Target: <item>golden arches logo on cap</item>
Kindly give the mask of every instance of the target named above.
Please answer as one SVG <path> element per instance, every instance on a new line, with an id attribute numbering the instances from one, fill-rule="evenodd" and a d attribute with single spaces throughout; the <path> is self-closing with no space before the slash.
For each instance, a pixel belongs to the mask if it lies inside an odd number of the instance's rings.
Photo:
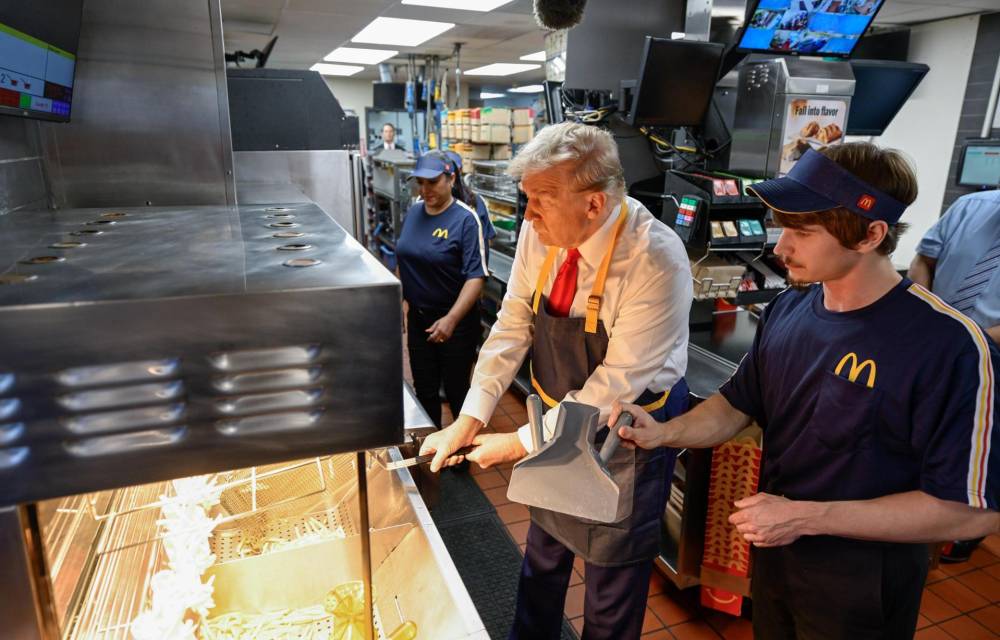
<path id="1" fill-rule="evenodd" d="M 867 369 L 868 373 L 866 384 L 867 388 L 873 388 L 876 379 L 877 371 L 876 363 L 871 359 L 867 359 L 859 363 L 859 359 L 856 353 L 852 352 L 845 355 L 840 361 L 835 370 L 836 376 L 841 376 L 846 365 L 850 364 L 850 368 L 847 374 L 847 379 L 854 384 L 861 376 L 863 372 Z"/>
<path id="2" fill-rule="evenodd" d="M 890 195 L 875 188 L 820 152 L 808 149 L 786 176 L 759 182 L 745 188 L 747 192 L 759 198 L 771 209 L 787 214 L 821 213 L 841 207 L 872 220 L 880 220 L 892 225 L 897 223 L 907 206 Z"/>

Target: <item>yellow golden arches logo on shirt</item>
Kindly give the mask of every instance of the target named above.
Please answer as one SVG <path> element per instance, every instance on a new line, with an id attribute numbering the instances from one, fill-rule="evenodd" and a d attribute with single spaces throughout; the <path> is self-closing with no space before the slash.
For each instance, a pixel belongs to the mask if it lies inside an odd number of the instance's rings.
<path id="1" fill-rule="evenodd" d="M 876 378 L 877 369 L 876 364 L 873 360 L 867 359 L 859 363 L 859 359 L 856 353 L 852 352 L 844 356 L 840 361 L 835 370 L 835 374 L 840 376 L 846 365 L 850 362 L 850 368 L 847 375 L 847 379 L 852 383 L 856 382 L 863 372 L 867 369 L 868 373 L 866 384 L 867 388 L 873 388 Z"/>
<path id="2" fill-rule="evenodd" d="M 432 233 L 433 237 L 445 239 L 449 238 L 448 237 L 448 229 L 437 228 Z"/>

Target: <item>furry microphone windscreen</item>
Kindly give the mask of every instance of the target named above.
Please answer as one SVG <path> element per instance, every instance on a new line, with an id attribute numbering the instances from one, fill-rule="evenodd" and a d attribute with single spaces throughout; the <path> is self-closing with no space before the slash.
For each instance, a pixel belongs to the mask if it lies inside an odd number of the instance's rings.
<path id="1" fill-rule="evenodd" d="M 539 25 L 545 28 L 554 30 L 569 29 L 580 23 L 582 19 L 586 0 L 534 0 L 534 14 Z"/>

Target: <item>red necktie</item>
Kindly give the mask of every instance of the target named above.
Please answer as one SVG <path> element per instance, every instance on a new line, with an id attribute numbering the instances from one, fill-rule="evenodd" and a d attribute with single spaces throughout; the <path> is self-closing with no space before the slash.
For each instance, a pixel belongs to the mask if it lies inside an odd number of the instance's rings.
<path id="1" fill-rule="evenodd" d="M 547 309 L 550 315 L 557 317 L 568 317 L 576 291 L 578 272 L 577 264 L 580 254 L 578 249 L 574 248 L 568 250 L 565 260 L 560 267 L 550 292 L 548 299 Z"/>

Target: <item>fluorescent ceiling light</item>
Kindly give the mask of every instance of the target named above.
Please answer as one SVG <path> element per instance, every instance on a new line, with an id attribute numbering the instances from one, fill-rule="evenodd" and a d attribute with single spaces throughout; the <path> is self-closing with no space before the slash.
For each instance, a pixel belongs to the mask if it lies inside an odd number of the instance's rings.
<path id="1" fill-rule="evenodd" d="M 741 19 L 745 17 L 745 9 L 738 7 L 712 7 L 711 12 L 711 17 L 716 18 L 716 17 L 737 18 Z"/>
<path id="2" fill-rule="evenodd" d="M 537 85 L 528 85 L 511 89 L 507 92 L 516 93 L 539 93 L 544 91 L 544 86 L 535 84 Z"/>
<path id="3" fill-rule="evenodd" d="M 546 62 L 546 52 L 544 51 L 537 52 L 522 56 L 521 55 L 519 59 L 531 62 Z"/>
<path id="4" fill-rule="evenodd" d="M 339 47 L 323 58 L 325 62 L 331 62 L 349 63 L 360 64 L 377 64 L 391 58 L 399 53 L 398 51 L 390 50 L 359 48 L 343 47 Z"/>
<path id="5" fill-rule="evenodd" d="M 453 23 L 437 22 L 418 20 L 383 17 L 379 17 L 374 20 L 353 38 L 352 42 L 402 46 L 418 46 L 454 27 Z"/>
<path id="6" fill-rule="evenodd" d="M 505 93 L 484 92 L 480 92 L 479 96 L 481 100 L 482 99 L 487 99 L 500 98 L 505 97 Z"/>
<path id="7" fill-rule="evenodd" d="M 451 9 L 485 12 L 491 11 L 503 5 L 510 3 L 513 0 L 402 0 L 401 4 L 408 5 L 413 5 Z"/>
<path id="8" fill-rule="evenodd" d="M 492 64 L 465 71 L 463 75 L 492 76 L 506 76 L 540 68 L 540 65 L 534 64 L 499 63 Z"/>
<path id="9" fill-rule="evenodd" d="M 312 71 L 317 71 L 321 74 L 327 76 L 351 76 L 363 70 L 364 67 L 360 66 L 335 64 L 316 63 L 309 69 Z"/>

